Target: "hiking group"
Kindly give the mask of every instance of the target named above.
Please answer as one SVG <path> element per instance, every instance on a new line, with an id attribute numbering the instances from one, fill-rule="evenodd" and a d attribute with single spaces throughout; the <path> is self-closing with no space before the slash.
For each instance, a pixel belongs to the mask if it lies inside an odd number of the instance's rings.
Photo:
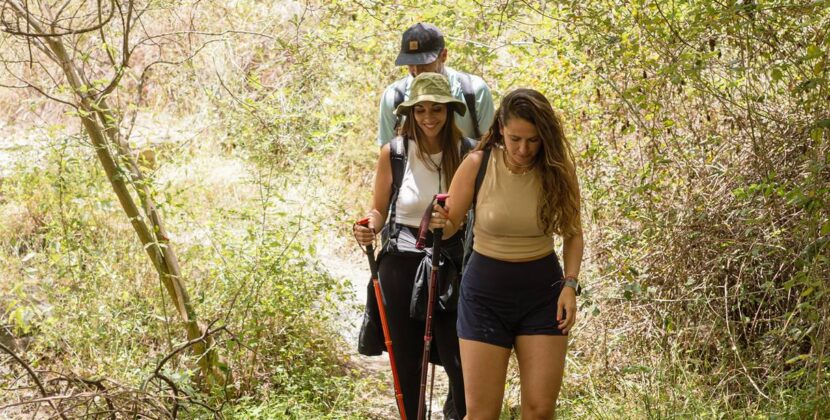
<path id="1" fill-rule="evenodd" d="M 376 170 L 371 211 L 352 228 L 357 242 L 367 247 L 372 273 L 358 350 L 367 356 L 389 352 L 400 418 L 424 419 L 427 362 L 442 364 L 450 382 L 443 410 L 446 419 L 497 419 L 500 415 L 510 354 L 515 348 L 520 374 L 522 419 L 552 419 L 563 376 L 568 333 L 575 323 L 579 273 L 583 249 L 579 191 L 573 155 L 560 119 L 545 96 L 534 89 L 516 88 L 505 95 L 495 111 L 491 92 L 483 79 L 445 66 L 448 54 L 443 35 L 436 26 L 420 22 L 404 31 L 395 65 L 409 68 L 409 75 L 387 86 L 380 100 L 378 143 L 381 147 Z M 562 265 L 554 249 L 554 234 L 563 238 Z M 371 245 L 381 236 L 377 260 Z"/>

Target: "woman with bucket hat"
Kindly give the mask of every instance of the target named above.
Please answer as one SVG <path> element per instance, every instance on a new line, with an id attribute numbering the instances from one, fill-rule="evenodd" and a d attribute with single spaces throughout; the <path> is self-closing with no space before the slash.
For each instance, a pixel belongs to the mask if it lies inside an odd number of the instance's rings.
<path id="1" fill-rule="evenodd" d="M 375 178 L 372 210 L 368 214 L 367 226 L 356 224 L 352 230 L 360 245 L 368 245 L 374 242 L 377 233 L 383 228 L 383 241 L 378 263 L 379 279 L 407 418 L 416 419 L 419 409 L 419 397 L 425 321 L 410 316 L 410 305 L 416 273 L 424 255 L 415 245 L 424 210 L 429 207 L 435 194 L 446 192 L 461 161 L 469 139 L 464 139 L 455 123 L 456 113 L 462 115 L 466 112 L 466 104 L 452 96 L 446 76 L 435 73 L 422 73 L 412 81 L 409 99 L 398 106 L 395 112 L 404 117 L 396 139 L 381 148 Z M 433 344 L 449 378 L 457 414 L 462 417 L 466 414 L 466 408 L 454 311 L 435 312 L 433 319 Z M 443 241 L 443 247 L 461 250 L 463 231 Z M 403 174 L 394 174 L 396 147 L 404 149 Z"/>

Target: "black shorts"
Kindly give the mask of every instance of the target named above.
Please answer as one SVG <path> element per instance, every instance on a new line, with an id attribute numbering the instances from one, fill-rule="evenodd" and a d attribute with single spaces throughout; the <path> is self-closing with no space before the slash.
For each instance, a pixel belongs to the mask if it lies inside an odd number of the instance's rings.
<path id="1" fill-rule="evenodd" d="M 562 269 L 554 252 L 540 259 L 526 262 L 508 262 L 490 258 L 474 252 L 471 257 L 462 278 L 458 309 L 457 330 L 459 338 L 487 343 L 511 349 L 518 335 L 566 335 L 560 330 L 556 319 L 557 303 L 564 283 Z"/>

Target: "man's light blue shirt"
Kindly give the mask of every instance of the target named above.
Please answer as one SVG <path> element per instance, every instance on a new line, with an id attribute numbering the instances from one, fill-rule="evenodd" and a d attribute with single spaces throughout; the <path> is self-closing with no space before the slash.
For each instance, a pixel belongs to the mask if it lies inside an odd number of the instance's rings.
<path id="1" fill-rule="evenodd" d="M 494 104 L 490 90 L 481 77 L 470 75 L 472 89 L 475 94 L 477 121 L 473 121 L 469 111 L 462 117 L 456 114 L 455 123 L 466 137 L 475 138 L 475 133 L 473 124 L 477 124 L 481 134 L 487 133 L 492 123 L 494 116 Z M 414 77 L 409 75 L 387 86 L 380 99 L 379 128 L 377 140 L 378 145 L 382 146 L 390 141 L 396 135 L 394 131 L 396 118 L 394 113 L 395 99 L 395 87 L 404 84 L 404 100 L 408 100 L 410 87 Z M 448 78 L 453 96 L 466 104 L 458 71 L 445 66 L 444 75 Z"/>

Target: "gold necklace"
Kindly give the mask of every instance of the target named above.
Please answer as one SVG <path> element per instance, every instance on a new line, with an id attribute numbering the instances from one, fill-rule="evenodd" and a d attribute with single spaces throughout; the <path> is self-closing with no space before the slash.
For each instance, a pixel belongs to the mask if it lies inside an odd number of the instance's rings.
<path id="1" fill-rule="evenodd" d="M 520 165 L 513 163 L 507 150 L 505 150 L 505 163 L 507 168 L 510 173 L 517 175 L 524 175 L 531 171 L 536 162 L 533 162 L 527 165 Z M 517 169 L 517 170 L 512 169 L 511 166 Z M 518 171 L 521 170 L 521 172 Z"/>

